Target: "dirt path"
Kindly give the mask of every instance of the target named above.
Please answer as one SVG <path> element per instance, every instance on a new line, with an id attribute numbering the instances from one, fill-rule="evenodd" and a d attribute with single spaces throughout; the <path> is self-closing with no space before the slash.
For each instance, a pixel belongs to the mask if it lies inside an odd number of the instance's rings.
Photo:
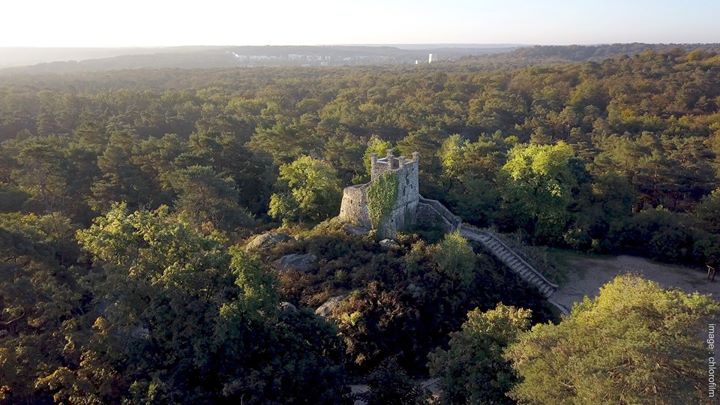
<path id="1" fill-rule="evenodd" d="M 576 255 L 572 255 L 564 260 L 569 268 L 567 280 L 561 284 L 560 289 L 551 297 L 559 303 L 569 308 L 576 302 L 581 301 L 584 296 L 594 297 L 599 292 L 599 288 L 617 275 L 630 272 L 641 275 L 646 278 L 657 282 L 665 288 L 677 288 L 689 292 L 698 292 L 706 294 L 712 294 L 716 299 L 720 299 L 720 277 L 713 283 L 706 281 L 706 273 L 699 270 L 681 266 L 656 263 L 644 258 L 624 255 L 612 257 L 596 257 Z"/>

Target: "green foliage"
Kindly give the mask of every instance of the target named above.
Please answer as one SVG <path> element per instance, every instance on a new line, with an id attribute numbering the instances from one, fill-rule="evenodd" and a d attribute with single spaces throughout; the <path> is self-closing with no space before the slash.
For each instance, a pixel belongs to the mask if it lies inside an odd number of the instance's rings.
<path id="1" fill-rule="evenodd" d="M 328 213 L 308 219 L 276 170 L 307 154 L 330 162 L 342 185 L 364 181 L 369 151 L 383 153 L 394 144 L 404 156 L 419 150 L 422 195 L 440 200 L 469 223 L 524 233 L 531 242 L 603 252 L 638 249 L 608 240 L 637 212 L 662 206 L 674 213 L 693 215 L 699 203 L 718 186 L 720 139 L 717 115 L 720 87 L 713 73 L 718 67 L 717 48 L 705 47 L 698 53 L 664 48 L 599 63 L 563 63 L 540 67 L 521 67 L 549 55 L 584 61 L 591 52 L 637 52 L 641 45 L 614 47 L 563 47 L 521 50 L 516 53 L 528 59 L 508 70 L 503 57 L 479 70 L 464 63 L 445 65 L 438 71 L 353 68 L 249 69 L 228 74 L 222 71 L 130 71 L 43 78 L 14 74 L 0 85 L 0 188 L 22 192 L 8 195 L 13 209 L 41 214 L 58 211 L 84 226 L 118 202 L 126 202 L 131 209 L 181 205 L 182 193 L 173 186 L 174 175 L 195 166 L 209 167 L 218 179 L 232 179 L 240 212 L 247 210 L 256 218 L 267 218 L 268 210 L 288 221 L 321 221 Z M 574 155 L 568 166 L 577 183 L 561 183 L 560 194 L 531 186 L 538 173 L 515 179 L 503 167 L 514 158 L 508 151 L 515 145 L 531 144 L 551 147 L 562 141 L 573 147 Z M 223 221 L 212 228 L 225 230 L 233 238 L 241 237 L 245 227 Z M 718 234 L 705 228 L 704 220 L 690 226 L 701 233 Z M 681 260 L 701 261 L 702 257 L 694 255 Z"/>
<path id="2" fill-rule="evenodd" d="M 445 235 L 442 241 L 435 245 L 432 250 L 433 258 L 437 264 L 438 270 L 447 275 L 453 280 L 464 286 L 468 285 L 473 281 L 476 264 L 476 256 L 468 241 L 457 232 L 453 232 Z"/>
<path id="3" fill-rule="evenodd" d="M 625 223 L 622 228 L 611 231 L 609 239 L 623 246 L 636 249 L 640 252 L 654 258 L 675 261 L 681 261 L 688 260 L 693 253 L 693 239 L 695 235 L 687 223 L 686 219 L 661 207 L 653 209 L 643 210 Z"/>
<path id="4" fill-rule="evenodd" d="M 507 357 L 522 380 L 511 392 L 511 397 L 522 403 L 555 404 L 600 403 L 647 403 L 670 404 L 700 402 L 707 396 L 707 370 L 697 365 L 707 363 L 706 341 L 697 337 L 707 335 L 707 322 L 720 316 L 719 304 L 710 297 L 697 294 L 686 294 L 676 290 L 664 290 L 657 284 L 635 276 L 626 275 L 618 277 L 603 287 L 598 297 L 592 300 L 588 299 L 573 308 L 572 313 L 558 324 L 538 324 L 508 348 Z"/>
<path id="5" fill-rule="evenodd" d="M 501 170 L 504 180 L 503 197 L 505 208 L 503 215 L 516 226 L 528 230 L 536 241 L 551 241 L 561 235 L 569 219 L 567 209 L 572 200 L 572 188 L 576 186 L 577 180 L 571 170 L 571 160 L 574 156 L 573 148 L 566 143 L 560 142 L 555 145 L 518 145 L 510 150 L 507 161 Z"/>
<path id="6" fill-rule="evenodd" d="M 378 228 L 381 224 L 391 213 L 397 201 L 398 188 L 399 184 L 399 179 L 397 173 L 393 172 L 385 172 L 379 176 L 368 185 L 367 190 L 368 210 L 371 223 L 374 228 Z"/>
<path id="7" fill-rule="evenodd" d="M 246 143 L 249 136 L 246 122 L 234 124 L 232 130 L 219 123 L 209 120 L 200 124 L 208 127 L 192 134 L 186 143 L 178 142 L 175 136 L 166 135 L 159 139 L 151 139 L 141 144 L 141 149 L 149 149 L 148 154 L 154 156 L 161 155 L 147 166 L 163 168 L 158 175 L 165 182 L 169 182 L 166 178 L 173 168 L 185 168 L 196 165 L 211 167 L 218 176 L 224 178 L 232 178 L 238 193 L 238 204 L 256 214 L 265 213 L 274 181 L 277 174 L 271 159 L 265 156 L 263 152 L 254 152 L 247 148 Z"/>
<path id="8" fill-rule="evenodd" d="M 79 231 L 77 237 L 80 245 L 97 259 L 119 266 L 126 266 L 131 278 L 145 279 L 155 282 L 169 283 L 173 278 L 186 279 L 182 274 L 186 272 L 198 272 L 203 266 L 222 267 L 229 265 L 229 256 L 222 252 L 222 241 L 215 236 L 202 236 L 190 228 L 187 224 L 174 218 L 167 207 L 161 207 L 155 211 L 141 211 L 129 212 L 126 203 L 114 205 L 106 215 L 97 218 L 89 229 Z"/>
<path id="9" fill-rule="evenodd" d="M 448 134 L 444 129 L 432 126 L 426 126 L 410 132 L 404 138 L 397 142 L 397 146 L 401 154 L 405 156 L 411 156 L 413 152 L 418 152 L 420 157 L 419 166 L 419 173 L 421 189 L 421 194 L 428 196 L 435 196 L 442 192 L 440 176 L 441 170 L 441 164 L 436 152 L 440 149 L 443 140 Z"/>
<path id="10" fill-rule="evenodd" d="M 67 219 L 58 214 L 42 215 L 0 214 L 0 403 L 46 403 L 50 400 L 46 391 L 35 386 L 36 382 L 50 370 L 62 366 L 66 360 L 63 356 L 71 341 L 66 339 L 65 330 L 73 330 L 76 323 L 75 319 L 85 297 L 85 292 L 79 281 L 82 271 L 62 266 L 66 262 L 73 262 L 77 257 L 77 250 L 73 243 L 74 230 Z"/>
<path id="11" fill-rule="evenodd" d="M 522 122 L 525 112 L 525 104 L 519 95 L 509 92 L 504 92 L 497 89 L 490 89 L 490 90 L 469 101 L 469 119 L 470 123 L 477 126 L 486 131 L 491 132 L 502 129 L 510 129 L 516 124 Z"/>
<path id="12" fill-rule="evenodd" d="M 235 187 L 235 182 L 230 178 L 222 178 L 215 173 L 211 167 L 195 165 L 175 172 L 171 182 L 178 196 L 175 202 L 175 207 L 181 217 L 198 227 L 208 225 L 213 228 L 228 230 L 233 230 L 237 227 L 247 227 L 253 224 L 253 216 L 238 204 L 238 193 Z"/>
<path id="13" fill-rule="evenodd" d="M 508 304 L 533 309 L 534 321 L 550 319 L 551 315 L 538 293 L 528 287 L 510 272 L 499 271 L 494 262 L 482 255 L 476 256 L 462 238 L 449 237 L 451 248 L 441 249 L 442 241 L 432 246 L 414 236 L 398 235 L 399 249 L 386 250 L 370 238 L 360 238 L 324 226 L 307 233 L 295 241 L 278 245 L 269 258 L 273 260 L 289 253 L 309 253 L 323 258 L 312 271 L 305 272 L 290 270 L 278 274 L 281 298 L 310 307 L 318 307 L 332 297 L 346 296 L 332 311 L 331 315 L 345 344 L 345 357 L 351 370 L 363 374 L 371 371 L 389 357 L 396 357 L 398 365 L 414 376 L 425 373 L 428 352 L 445 342 L 448 333 L 458 330 L 465 319 L 468 311 L 474 308 L 491 309 L 500 301 Z M 439 261 L 445 266 L 459 265 L 459 269 L 440 266 Z"/>
<path id="14" fill-rule="evenodd" d="M 319 222 L 332 216 L 338 212 L 341 198 L 341 191 L 336 171 L 327 163 L 309 156 L 302 156 L 291 163 L 281 166 L 277 187 L 280 191 L 272 195 L 269 213 L 272 217 L 288 221 L 299 221 L 308 220 L 312 222 Z"/>
<path id="15" fill-rule="evenodd" d="M 96 393 L 81 383 L 89 375 L 97 375 L 103 368 L 102 380 L 93 383 L 111 386 L 112 390 L 102 397 L 103 401 L 116 402 L 123 398 L 137 402 L 209 402 L 243 400 L 251 403 L 294 402 L 301 398 L 310 401 L 327 402 L 344 396 L 344 376 L 340 361 L 341 346 L 331 329 L 312 314 L 279 312 L 274 280 L 261 261 L 236 248 L 226 249 L 221 239 L 214 235 L 205 235 L 172 215 L 165 206 L 153 211 L 129 212 L 124 204 L 115 205 L 105 216 L 97 218 L 91 227 L 78 233 L 79 242 L 98 262 L 105 263 L 100 270 L 102 277 L 94 283 L 92 291 L 96 308 L 106 308 L 94 314 L 93 334 L 79 352 L 96 360 L 58 369 L 43 379 L 42 385 L 53 392 L 58 400 L 74 402 L 73 398 L 89 399 Z M 120 381 L 115 379 L 116 374 L 130 377 Z"/>
<path id="16" fill-rule="evenodd" d="M 708 232 L 720 235 L 720 215 L 717 214 L 720 213 L 720 188 L 718 188 L 709 195 L 705 197 L 697 207 L 695 212 L 698 219 L 702 223 L 702 228 Z"/>
<path id="17" fill-rule="evenodd" d="M 364 395 L 363 399 L 369 405 L 400 404 L 418 404 L 427 402 L 429 395 L 419 384 L 415 383 L 402 368 L 400 368 L 393 357 L 382 362 L 373 372 L 368 375 L 367 382 L 370 391 Z"/>
<path id="18" fill-rule="evenodd" d="M 467 319 L 460 331 L 452 333 L 447 350 L 438 349 L 429 355 L 429 368 L 431 376 L 440 378 L 444 403 L 480 403 L 509 404 L 514 403 L 505 395 L 518 381 L 511 366 L 503 357 L 503 352 L 508 345 L 515 342 L 519 334 L 530 328 L 530 311 L 498 304 L 496 308 L 483 312 L 478 309 L 468 312 Z"/>
<path id="19" fill-rule="evenodd" d="M 484 226 L 489 225 L 494 218 L 499 207 L 500 199 L 496 178 L 496 174 L 500 169 L 510 146 L 510 140 L 502 137 L 499 131 L 491 136 L 481 135 L 475 143 L 456 135 L 452 135 L 444 141 L 439 153 L 442 166 L 443 180 L 447 193 L 444 198 L 448 203 L 453 212 L 469 222 Z"/>
<path id="20" fill-rule="evenodd" d="M 251 257 L 238 247 L 230 248 L 230 253 L 232 257 L 230 264 L 230 270 L 235 278 L 235 285 L 240 288 L 243 294 L 243 298 L 242 302 L 244 306 L 243 311 L 245 313 L 272 314 L 278 302 L 276 287 L 276 280 L 265 268 L 262 262 L 256 258 Z"/>
<path id="21" fill-rule="evenodd" d="M 249 143 L 250 148 L 257 152 L 268 153 L 272 158 L 274 163 L 279 166 L 291 162 L 300 158 L 314 149 L 316 140 L 311 137 L 306 136 L 302 136 L 300 126 L 294 123 L 288 123 L 281 120 L 270 127 L 262 127 L 258 128 Z"/>
<path id="22" fill-rule="evenodd" d="M 59 136 L 52 135 L 45 137 L 30 137 L 23 139 L 19 138 L 6 143 L 7 152 L 14 157 L 14 162 L 9 162 L 9 167 L 5 168 L 8 185 L 24 194 L 26 199 L 19 210 L 28 210 L 38 213 L 47 213 L 61 211 L 74 219 L 85 219 L 87 208 L 82 199 L 89 194 L 93 174 L 87 172 L 95 168 L 94 158 L 83 146 L 67 145 L 67 141 Z M 11 194 L 2 196 L 16 199 L 22 195 Z"/>
<path id="23" fill-rule="evenodd" d="M 369 166 L 364 162 L 369 162 L 369 156 L 364 156 L 367 146 L 351 133 L 345 130 L 336 129 L 324 145 L 325 150 L 323 157 L 327 161 L 337 170 L 340 178 L 341 184 L 357 184 L 365 182 L 369 175 Z"/>
<path id="24" fill-rule="evenodd" d="M 103 153 L 97 157 L 97 166 L 102 173 L 102 178 L 94 182 L 91 187 L 90 205 L 95 211 L 100 212 L 107 211 L 114 202 L 124 202 L 134 209 L 144 206 L 158 207 L 159 203 L 158 198 L 160 194 L 156 191 L 160 188 L 155 182 L 155 178 L 144 173 L 142 169 L 133 159 L 133 151 L 139 141 L 135 133 L 119 132 L 111 135 Z"/>
<path id="25" fill-rule="evenodd" d="M 370 137 L 367 143 L 367 147 L 363 155 L 363 162 L 365 169 L 367 175 L 370 176 L 371 166 L 371 154 L 375 153 L 378 157 L 382 157 L 386 155 L 388 150 L 392 148 L 391 142 L 382 139 L 374 135 Z"/>

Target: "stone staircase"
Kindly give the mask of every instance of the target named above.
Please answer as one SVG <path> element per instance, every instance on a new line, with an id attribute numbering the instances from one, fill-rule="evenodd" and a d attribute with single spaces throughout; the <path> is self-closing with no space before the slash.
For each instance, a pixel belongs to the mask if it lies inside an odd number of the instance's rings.
<path id="1" fill-rule="evenodd" d="M 548 280 L 536 269 L 523 258 L 523 257 L 490 231 L 479 229 L 465 224 L 459 226 L 460 235 L 468 239 L 478 242 L 489 252 L 525 281 L 537 288 L 546 299 L 563 313 L 569 313 L 568 309 L 551 299 L 552 296 L 558 288 L 558 285 Z"/>

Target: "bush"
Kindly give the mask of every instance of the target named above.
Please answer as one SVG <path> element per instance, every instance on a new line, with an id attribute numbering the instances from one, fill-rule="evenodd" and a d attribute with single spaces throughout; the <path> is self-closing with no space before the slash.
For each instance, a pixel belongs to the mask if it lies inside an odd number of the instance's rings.
<path id="1" fill-rule="evenodd" d="M 478 309 L 469 312 L 467 320 L 460 331 L 452 333 L 448 350 L 438 349 L 429 355 L 429 367 L 431 376 L 440 378 L 444 403 L 474 403 L 513 404 L 506 394 L 517 381 L 510 364 L 503 357 L 503 351 L 510 343 L 514 342 L 519 334 L 529 328 L 531 311 L 498 304 L 495 309 L 483 312 Z"/>
<path id="2" fill-rule="evenodd" d="M 438 270 L 464 286 L 468 285 L 473 281 L 476 264 L 476 256 L 468 241 L 457 232 L 453 232 L 445 235 L 442 241 L 435 245 L 432 251 L 433 259 L 436 261 Z"/>
<path id="3" fill-rule="evenodd" d="M 400 368 L 394 358 L 389 358 L 377 367 L 368 377 L 369 392 L 363 396 L 368 405 L 403 404 L 417 404 L 426 403 L 429 393 L 422 388 L 419 384 L 414 383 L 404 370 Z"/>
<path id="4" fill-rule="evenodd" d="M 279 245 L 270 253 L 269 262 L 288 253 L 312 253 L 319 257 L 316 267 L 306 272 L 286 271 L 279 274 L 281 299 L 316 308 L 332 297 L 350 294 L 333 312 L 332 316 L 346 345 L 346 358 L 352 371 L 363 374 L 371 371 L 389 357 L 395 357 L 399 365 L 412 376 L 426 373 L 427 353 L 447 340 L 447 334 L 460 328 L 469 310 L 478 307 L 483 310 L 493 308 L 500 300 L 510 305 L 532 308 L 534 321 L 548 320 L 552 316 L 540 294 L 486 255 L 477 255 L 465 240 L 457 234 L 450 234 L 437 244 L 429 244 L 412 235 L 402 235 L 398 238 L 399 248 L 386 249 L 370 239 L 347 235 L 323 225 L 294 241 Z"/>
<path id="5" fill-rule="evenodd" d="M 707 371 L 698 365 L 707 364 L 707 344 L 700 336 L 707 336 L 707 322 L 720 316 L 720 306 L 712 297 L 686 293 L 676 290 L 664 290 L 656 283 L 631 275 L 623 275 L 616 278 L 602 288 L 598 297 L 592 300 L 587 298 L 559 323 L 536 325 L 507 349 L 507 357 L 522 380 L 511 392 L 511 397 L 521 403 L 549 404 L 622 403 L 686 404 L 703 402 L 707 395 Z"/>
<path id="6" fill-rule="evenodd" d="M 692 259 L 693 247 L 693 233 L 691 228 L 686 224 L 686 220 L 679 214 L 672 213 L 663 207 L 645 210 L 635 216 L 623 226 L 615 229 L 617 233 L 609 237 L 615 239 L 618 246 L 631 249 L 639 253 L 657 259 L 672 261 L 687 261 Z"/>

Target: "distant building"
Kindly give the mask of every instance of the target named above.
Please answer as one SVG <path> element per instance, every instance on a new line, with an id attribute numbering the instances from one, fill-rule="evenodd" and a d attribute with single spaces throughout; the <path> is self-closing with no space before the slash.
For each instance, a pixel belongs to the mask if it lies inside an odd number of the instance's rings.
<path id="1" fill-rule="evenodd" d="M 431 64 L 433 61 L 433 54 L 431 53 L 429 53 L 428 60 L 428 64 Z"/>

